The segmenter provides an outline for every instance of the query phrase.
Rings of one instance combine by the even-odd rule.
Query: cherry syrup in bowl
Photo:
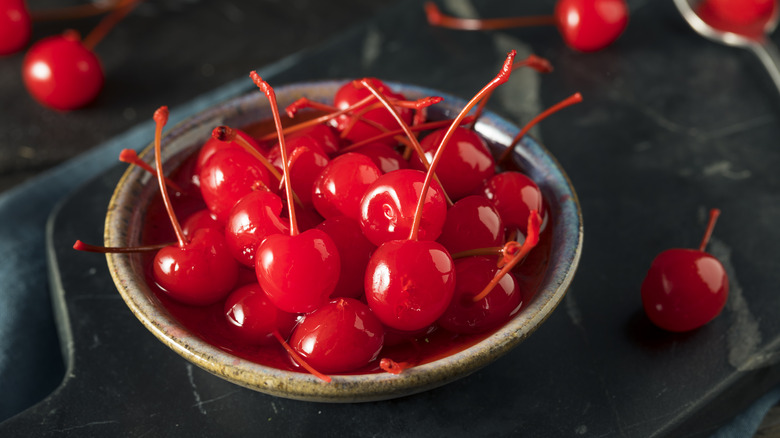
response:
[[[536,183],[544,198],[544,216],[538,245],[514,271],[523,295],[519,312],[497,328],[478,334],[455,334],[441,328],[418,334],[426,342],[391,341],[398,333],[386,332],[384,346],[380,354],[367,365],[346,373],[328,373],[329,382],[303,369],[277,343],[267,346],[245,345],[225,328],[223,307],[225,300],[202,306],[185,305],[173,299],[154,283],[151,271],[153,253],[107,253],[108,267],[120,295],[140,322],[162,342],[187,360],[221,378],[257,391],[286,398],[324,402],[362,402],[395,398],[428,390],[466,376],[504,355],[530,335],[547,319],[563,298],[573,278],[580,258],[583,236],[581,211],[576,194],[566,174],[551,154],[531,137],[525,136],[517,145],[511,158],[502,168],[520,171]],[[261,93],[253,92],[211,108],[172,127],[162,137],[163,173],[184,189],[172,199],[177,216],[186,217],[204,206],[191,177],[199,150],[211,137],[213,128],[222,125],[237,127],[254,134],[273,132],[272,114],[268,100]],[[137,166],[130,166],[118,183],[109,205],[106,219],[104,244],[108,247],[133,247],[176,240],[160,199],[160,189],[156,177]],[[275,89],[279,107],[284,108],[302,97],[331,105],[336,91],[348,81],[318,81],[281,86]],[[494,156],[498,156],[521,130],[517,126],[486,110],[478,119],[474,129],[486,142]],[[386,82],[390,88],[410,100],[439,95],[444,101],[428,108],[427,120],[454,118],[465,104],[465,100],[430,89],[406,84]],[[389,358],[404,370],[397,374],[380,365],[380,358]],[[151,144],[140,156],[154,167],[154,149]]]

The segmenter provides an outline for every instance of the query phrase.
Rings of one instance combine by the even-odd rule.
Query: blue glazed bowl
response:
[[[384,373],[352,375],[332,375],[332,382],[326,383],[312,375],[265,366],[237,357],[204,341],[187,329],[168,312],[145,282],[144,267],[139,254],[107,254],[109,269],[119,292],[129,308],[147,329],[161,341],[187,360],[219,377],[257,391],[286,398],[324,402],[360,402],[395,398],[432,389],[468,375],[499,358],[526,339],[546,320],[562,300],[574,276],[581,254],[583,234],[581,211],[576,194],[567,176],[550,153],[527,135],[516,148],[514,160],[518,167],[538,184],[548,204],[552,238],[549,263],[539,288],[521,312],[503,326],[476,344],[443,358],[407,369],[399,375]],[[178,124],[166,133],[163,140],[163,160],[168,171],[175,168],[200,147],[217,125],[244,126],[272,116],[268,102],[261,92],[253,92],[209,109]],[[105,224],[105,246],[134,246],[140,243],[146,208],[157,191],[157,183],[149,174],[133,166],[124,175],[117,186],[110,203]],[[331,102],[333,94],[345,81],[320,81],[283,86],[276,89],[279,106],[283,107],[303,96],[323,102]],[[390,87],[411,99],[435,95],[445,99],[430,110],[430,118],[447,118],[455,116],[465,104],[463,100],[431,89],[389,82]],[[519,131],[519,127],[487,111],[476,124],[476,130],[493,145],[507,145]],[[151,145],[143,156],[152,161]]]

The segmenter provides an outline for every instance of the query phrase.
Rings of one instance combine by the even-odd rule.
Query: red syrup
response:
[[[141,255],[145,269],[146,281],[157,299],[175,320],[196,336],[215,347],[248,361],[282,370],[309,373],[293,361],[278,342],[260,346],[244,343],[232,333],[224,315],[224,300],[202,307],[185,305],[174,300],[155,282],[152,272],[153,252],[146,252]],[[387,372],[380,367],[380,359],[390,359],[398,364],[420,365],[442,359],[464,350],[491,336],[500,328],[477,334],[455,334],[435,325],[426,330],[422,330],[418,336],[410,335],[404,339],[384,346],[376,360],[356,370],[333,374],[342,375],[355,375]],[[548,266],[551,250],[553,224],[548,222],[541,232],[538,245],[531,251],[523,262],[513,269],[522,295],[522,305],[518,313],[522,312],[538,290]],[[205,208],[205,204],[197,187],[191,181],[198,155],[196,151],[168,176],[182,187],[185,193],[177,193],[171,200],[177,215],[184,221],[191,215]],[[146,211],[142,235],[142,244],[153,244],[177,241],[159,193],[154,195]],[[260,122],[241,130],[256,135],[260,132],[269,132],[267,122]],[[495,145],[488,144],[491,151],[495,157],[498,151]],[[545,199],[544,210],[551,211]]]

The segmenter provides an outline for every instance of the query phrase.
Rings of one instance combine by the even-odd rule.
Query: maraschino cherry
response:
[[[190,238],[185,235],[174,213],[163,175],[161,152],[161,138],[162,130],[168,118],[168,107],[162,107],[153,114],[156,124],[155,139],[154,143],[156,170],[163,201],[177,237],[177,244],[165,247],[154,256],[153,273],[155,280],[166,293],[179,302],[192,305],[208,305],[223,299],[234,287],[238,278],[238,264],[230,254],[222,234],[213,228],[204,228],[196,230]]]
[[[290,346],[312,366],[325,373],[338,373],[351,371],[366,365],[377,357],[383,347],[384,328],[378,319],[366,305],[354,298],[335,298],[304,317],[296,327],[290,339]]]
[[[125,6],[115,10],[103,19],[93,31],[82,41],[78,33],[72,30],[65,31],[62,35],[48,37],[34,44],[24,57],[22,69],[23,81],[30,94],[40,103],[54,109],[67,111],[84,107],[96,98],[104,84],[104,73],[100,62],[93,50],[96,45],[117,22],[128,13],[141,0],[131,0]]]
[[[17,52],[23,49],[29,41],[32,31],[32,27],[31,18],[25,4],[25,0],[3,0],[0,4],[0,56],[9,55]]]
[[[710,217],[705,234],[698,250],[690,249],[672,249],[662,252],[654,259],[641,287],[641,293],[644,310],[652,322],[660,328],[674,332],[683,332],[693,330],[707,324],[721,312],[728,298],[729,286],[728,278],[724,268],[718,259],[705,252],[717,218],[721,212],[714,208],[710,213]]]
[[[331,238],[324,232],[315,228],[300,233],[297,225],[285,140],[275,94],[271,86],[254,71],[249,75],[269,100],[277,132],[290,222],[290,235],[274,234],[267,237],[257,248],[255,258],[258,281],[269,298],[279,309],[292,313],[300,313],[311,312],[325,303],[337,284],[340,271],[340,260],[337,247]]]
[[[433,180],[433,174],[453,133],[467,113],[482,99],[510,77],[512,61],[516,54],[513,50],[508,55],[500,73],[470,100],[455,119],[444,136],[425,176],[415,210],[414,220],[407,240],[390,240],[381,244],[371,257],[365,276],[365,286],[366,300],[370,308],[385,325],[400,331],[415,331],[430,325],[443,314],[451,300],[455,285],[454,262],[446,249],[437,242],[419,240],[417,235],[428,190]],[[371,90],[371,85],[366,81],[360,82]]]
[[[491,30],[518,27],[546,25],[556,25],[566,44],[572,48],[584,52],[590,52],[600,50],[611,44],[622,34],[628,23],[628,8],[625,0],[557,0],[553,15],[517,17],[492,19],[461,19],[442,14],[433,2],[426,3],[425,8],[429,24],[444,27],[463,30]]]

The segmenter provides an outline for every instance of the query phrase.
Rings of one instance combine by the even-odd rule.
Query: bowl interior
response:
[[[282,370],[246,360],[222,350],[201,339],[181,324],[163,305],[146,283],[145,268],[140,254],[107,254],[109,269],[119,292],[131,311],[158,339],[189,361],[224,379],[267,394],[302,400],[334,402],[352,402],[388,399],[431,389],[469,374],[493,361],[517,345],[543,323],[563,298],[576,270],[582,246],[582,224],[580,207],[574,190],[564,172],[549,152],[527,135],[515,150],[514,163],[538,184],[548,204],[551,230],[549,262],[538,289],[521,312],[502,327],[468,348],[445,357],[407,369],[400,375],[385,373],[345,375],[334,375],[331,383],[326,383],[309,374]],[[184,121],[167,131],[162,141],[164,166],[167,173],[179,166],[209,138],[214,127],[221,125],[240,127],[271,117],[268,101],[261,93],[255,92],[231,100]],[[134,246],[140,243],[146,209],[158,190],[156,179],[133,165],[122,177],[109,204],[104,233],[106,246]],[[275,90],[281,108],[303,96],[313,100],[330,103],[335,92],[345,81],[321,81],[283,86]],[[430,89],[389,82],[390,87],[411,99],[432,95],[444,97],[444,101],[431,109],[430,118],[450,118],[455,116],[465,104],[464,100]],[[517,126],[487,111],[480,119],[475,129],[496,148],[505,147],[519,131]],[[149,163],[154,162],[151,144],[142,155]]]

